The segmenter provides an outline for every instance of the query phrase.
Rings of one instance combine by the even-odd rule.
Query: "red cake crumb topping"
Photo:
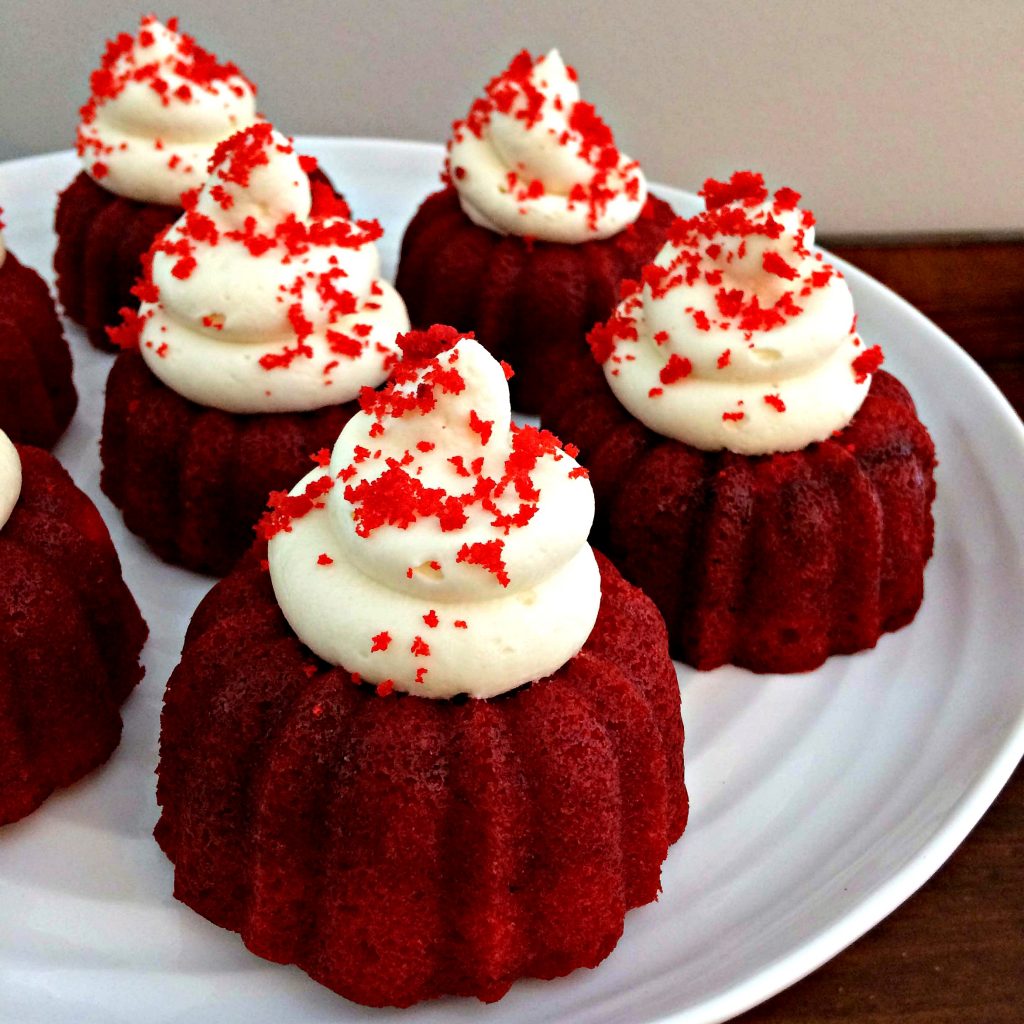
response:
[[[163,300],[152,271],[154,258],[159,254],[172,259],[171,275],[182,281],[191,277],[208,251],[226,242],[243,244],[253,256],[264,257],[271,253],[283,266],[318,249],[359,249],[378,240],[383,232],[377,221],[348,221],[348,208],[344,201],[316,203],[308,222],[289,214],[271,227],[261,229],[253,217],[246,218],[241,228],[220,231],[213,219],[196,209],[201,190],[194,190],[182,197],[186,212],[177,223],[157,237],[143,261],[142,275],[131,291],[144,303],[156,306]],[[367,301],[343,287],[346,271],[335,265],[324,271],[297,273],[290,285],[282,287],[279,301],[288,302],[286,313],[293,337],[282,349],[262,355],[258,364],[269,372],[290,366],[296,359],[312,359],[315,350],[306,342],[315,331],[301,300],[312,292],[331,325],[362,310],[380,309],[379,303]],[[218,145],[210,162],[211,180],[204,188],[224,209],[234,202],[224,186],[247,187],[255,169],[268,164],[270,147],[291,152],[274,139],[271,125],[262,122],[235,134]],[[371,342],[372,326],[367,323],[354,323],[344,332],[329,326],[324,333],[332,357],[321,369],[326,377],[344,360],[360,359]],[[114,343],[122,347],[136,347],[144,323],[154,312],[148,309],[139,316],[123,311],[124,324],[108,330]],[[201,318],[205,328],[220,331],[225,327],[222,314],[209,314]],[[395,357],[389,348],[376,343],[385,372]],[[316,165],[312,158],[299,158],[304,167]],[[370,292],[375,296],[382,294],[376,282]],[[331,190],[317,181],[314,185]],[[327,262],[338,262],[334,255]]]
[[[476,542],[472,544],[464,544],[457,554],[457,562],[480,566],[494,575],[502,586],[508,588],[510,581],[502,556],[504,544],[500,539],[483,542]]]
[[[706,209],[711,210],[735,203],[740,203],[746,206],[756,206],[761,204],[767,199],[768,193],[764,185],[763,176],[753,171],[739,171],[734,173],[728,182],[721,182],[708,178],[698,193],[705,201]]]
[[[269,165],[268,149],[273,143],[273,128],[268,122],[261,122],[224,140],[216,146],[210,159],[208,170],[226,183],[237,185],[244,188],[249,186],[252,173],[257,167]]]
[[[134,350],[139,348],[142,329],[145,320],[134,310],[126,306],[120,310],[122,321],[119,325],[105,327],[110,340],[115,346],[124,350]]]
[[[392,641],[390,634],[386,631],[383,631],[372,638],[371,653],[385,651],[388,649]]]
[[[120,94],[130,82],[145,82],[161,99],[162,105],[169,106],[173,101],[188,103],[193,99],[192,87],[215,93],[214,84],[240,78],[255,95],[256,88],[233,62],[219,62],[216,56],[198,45],[193,37],[185,33],[180,34],[177,53],[171,65],[176,76],[186,79],[188,84],[171,90],[160,64],[155,62],[140,64],[134,51],[136,38],[128,33],[122,33],[108,41],[99,67],[90,76],[91,98],[79,111],[84,122],[90,123],[94,120],[97,107]],[[155,15],[146,15],[141,20],[138,41],[143,48],[151,46],[155,39],[150,27],[158,23]],[[168,19],[167,28],[173,33],[177,32],[177,18]]]
[[[320,500],[332,488],[334,481],[326,475],[312,480],[301,494],[293,496],[283,491],[272,491],[268,500],[268,509],[255,528],[260,539],[269,540],[279,533],[291,531],[291,523],[295,520],[303,517],[316,508],[324,508],[324,502]]]
[[[318,557],[317,564],[321,566],[325,566],[333,564],[333,559],[326,553],[321,553]]]
[[[869,375],[878,370],[884,361],[884,357],[881,349],[878,345],[874,345],[859,354],[853,361],[851,365],[855,375],[857,383],[863,383]]]
[[[509,579],[503,559],[504,536],[527,525],[537,512],[540,492],[532,476],[542,458],[562,459],[562,451],[579,454],[575,446],[564,447],[552,433],[532,427],[511,425],[510,448],[500,474],[486,475],[484,453],[473,459],[458,453],[447,460],[466,487],[460,491],[428,486],[419,478],[419,458],[434,451],[435,443],[424,437],[413,441],[400,457],[354,446],[352,462],[337,473],[345,484],[344,498],[352,504],[356,535],[366,537],[385,525],[405,530],[422,519],[434,519],[443,533],[465,528],[474,507],[488,514],[490,527],[500,535],[490,540],[464,544],[456,561],[485,568],[505,587]],[[373,419],[369,432],[375,439],[385,436],[391,424],[430,414],[444,395],[461,395],[467,384],[458,369],[459,351],[455,347],[461,339],[472,337],[437,324],[426,331],[412,331],[397,339],[405,357],[394,369],[391,381],[380,391],[365,389],[360,399],[364,412]],[[483,450],[491,444],[494,424],[470,408],[465,425]],[[384,469],[372,476],[362,476],[360,466],[382,460]],[[571,478],[585,477],[585,471],[578,467],[567,475]],[[406,576],[413,579],[414,569],[410,566]],[[431,562],[437,572],[441,566]]]
[[[155,42],[153,27],[159,24],[154,15],[142,17],[137,37],[123,32],[108,42],[99,67],[90,76],[90,98],[80,109],[82,126],[78,133],[77,150],[81,157],[90,149],[100,156],[104,148],[100,141],[81,128],[95,123],[98,108],[120,95],[130,83],[144,83],[159,99],[162,106],[192,104],[198,91],[216,95],[224,84],[239,97],[248,91],[255,95],[256,88],[233,62],[219,62],[216,56],[198,45],[192,36],[183,33],[177,39],[177,50],[173,57],[150,60],[136,51],[136,41],[143,50]],[[102,162],[92,164],[92,174],[98,178],[104,177],[108,170]],[[177,19],[169,19],[166,27],[173,33],[177,33]],[[167,72],[184,81],[172,88]],[[160,140],[156,140],[154,148],[162,148]]]
[[[784,290],[771,304],[765,306],[756,291],[738,287],[726,288],[721,284],[726,267],[746,254],[746,239],[756,236],[777,240],[784,231],[778,217],[794,209],[800,195],[789,189],[781,189],[770,199],[761,174],[742,170],[723,183],[708,178],[702,190],[708,209],[692,218],[677,218],[669,232],[669,240],[678,251],[668,266],[652,264],[643,269],[642,284],[656,300],[665,297],[675,288],[694,285],[701,278],[717,290],[714,295],[717,316],[712,318],[707,311],[690,307],[687,311],[700,331],[738,327],[750,341],[755,332],[769,332],[803,313],[803,307],[795,300],[827,285],[834,273],[833,268],[820,267],[804,275],[776,250],[768,250],[761,259],[764,272],[794,285]],[[636,315],[641,303],[640,289],[626,285],[622,305],[608,322],[592,330],[588,339],[597,361],[604,362],[613,356],[619,340],[637,341]],[[814,219],[805,216],[795,238],[795,252],[800,258],[809,254],[804,235]],[[655,342],[662,344],[668,341],[667,333],[661,331]]]
[[[615,144],[612,131],[596,112],[592,104],[577,100],[568,111],[564,110],[561,99],[555,95],[551,102],[554,109],[565,115],[567,129],[556,139],[559,146],[569,149],[593,170],[589,182],[574,185],[568,195],[569,208],[580,205],[587,207],[589,226],[594,229],[610,202],[620,191],[635,199],[640,189],[639,164],[625,161]],[[468,133],[479,139],[485,138],[494,114],[509,116],[522,122],[528,130],[536,128],[542,120],[546,95],[532,82],[535,69],[544,58],[523,50],[514,57],[506,70],[487,83],[484,96],[474,101],[465,119],[456,121],[452,124],[452,141],[461,141]],[[509,170],[507,178],[508,189],[520,206],[520,213],[526,213],[529,203],[546,195],[542,181],[522,179],[515,170]],[[452,165],[450,143],[443,180],[448,182],[465,180],[466,168]],[[576,82],[576,72],[567,66],[569,77]]]
[[[692,373],[692,364],[690,360],[673,353],[659,373],[659,377],[662,383],[668,385],[684,379]]]
[[[486,445],[490,439],[493,427],[493,421],[482,420],[478,415],[475,410],[471,410],[469,423],[471,428],[480,436],[482,445]]]
[[[786,262],[777,252],[769,251],[763,255],[762,262],[762,267],[766,272],[787,280],[792,280],[797,277],[797,270]]]
[[[461,333],[447,325],[436,324],[423,331],[411,331],[398,337],[397,342],[401,350],[405,367],[402,374],[411,380],[416,367],[435,358],[443,352],[455,347],[458,342],[464,338],[471,339],[476,336],[471,332]]]
[[[623,281],[619,306],[605,323],[596,325],[586,337],[596,362],[617,364],[637,358],[628,349],[644,337],[640,326],[645,302],[664,300],[679,289],[684,312],[701,332],[739,330],[750,349],[757,349],[756,335],[774,331],[802,315],[813,293],[829,287],[841,274],[810,248],[814,214],[798,210],[800,193],[783,187],[770,196],[761,175],[751,171],[737,171],[725,182],[707,179],[701,192],[707,209],[691,218],[676,218],[670,229],[667,265],[652,263],[643,268],[640,281]],[[686,380],[693,368],[688,360],[674,352],[659,374],[661,385]],[[750,265],[731,275],[730,265],[748,258],[748,241],[758,239],[762,276],[754,286],[746,283],[747,276],[756,272]],[[862,352],[852,365],[859,383],[878,368],[883,358],[877,346]],[[726,348],[717,357],[718,370],[731,365],[732,349]],[[652,335],[653,344],[663,346],[672,340],[663,328]],[[779,395],[767,395],[765,401],[781,413],[786,406]],[[715,305],[709,309],[698,308],[703,286]],[[648,398],[655,399],[664,394],[661,386],[648,387]],[[850,329],[854,345],[859,345],[855,317]],[[725,413],[726,421],[740,420],[741,414]],[[619,375],[618,365],[606,371],[612,376]]]

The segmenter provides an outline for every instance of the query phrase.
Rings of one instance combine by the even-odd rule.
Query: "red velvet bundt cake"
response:
[[[417,328],[445,322],[474,333],[492,353],[515,364],[517,371],[511,385],[514,407],[525,412],[538,412],[549,381],[567,354],[585,350],[585,332],[612,312],[623,280],[635,277],[660,249],[674,215],[668,204],[648,194],[640,167],[617,150],[611,133],[589,104],[580,101],[575,73],[555,51],[535,61],[524,51],[492,82],[464,120],[454,124],[445,173],[448,187],[426,199],[406,230],[396,282]]]
[[[120,740],[121,729],[120,706],[144,673],[138,659],[148,630],[122,578],[118,558],[100,514],[54,458],[37,448],[13,446],[0,432],[0,790],[0,826],[17,820],[38,807],[55,789],[69,785],[108,759]]]
[[[57,207],[55,265],[58,295],[68,316],[84,327],[92,344],[112,350],[106,328],[118,323],[122,307],[136,305],[130,291],[140,271],[140,261],[158,234],[181,216],[181,196],[201,184],[216,143],[255,122],[255,88],[233,63],[222,64],[187,35],[178,33],[177,18],[164,25],[151,15],[143,18],[136,36],[124,32],[108,43],[100,68],[91,74],[91,97],[82,108],[76,148],[85,168],[61,196]]]
[[[663,625],[654,605],[585,544],[594,502],[585,473],[550,433],[511,426],[507,388],[500,367],[476,343],[435,328],[428,337],[411,335],[393,385],[369,397],[341,434],[329,464],[303,478],[289,496],[279,495],[261,528],[270,548],[258,547],[199,605],[167,691],[162,723],[157,839],[175,865],[175,896],[217,924],[238,931],[251,951],[276,962],[295,963],[321,983],[362,1004],[403,1006],[448,993],[496,1000],[520,977],[550,978],[601,962],[621,936],[625,911],[658,897],[661,863],[687,821],[678,686]]]
[[[50,449],[65,431],[77,407],[77,396],[72,379],[71,355],[47,285],[35,271],[21,264],[0,239],[0,429],[16,442]]]
[[[590,340],[604,371],[579,359],[553,385],[544,423],[578,443],[598,500],[593,540],[655,602],[666,619],[673,655],[703,670],[730,663],[763,673],[811,670],[831,655],[873,647],[881,635],[911,622],[923,598],[923,572],[933,548],[934,446],[904,386],[879,368],[881,351],[864,345],[856,332],[851,295],[839,272],[811,250],[813,217],[795,207],[800,196],[785,188],[769,198],[759,175],[737,174],[728,184],[706,182],[707,213],[675,225],[669,243],[607,324],[595,329]]]
[[[348,208],[330,189],[307,178],[310,161],[297,155],[288,140],[263,122],[227,140],[215,151],[209,180],[180,219],[153,245],[136,291],[143,301],[138,314],[126,309],[124,325],[110,334],[125,350],[113,365],[108,384],[101,447],[103,489],[124,514],[126,523],[165,559],[198,571],[225,574],[253,541],[252,529],[264,509],[268,492],[287,486],[309,467],[309,454],[330,445],[356,408],[359,389],[382,383],[395,356],[397,333],[409,326],[403,303],[393,288],[379,278],[378,223],[349,220]]]

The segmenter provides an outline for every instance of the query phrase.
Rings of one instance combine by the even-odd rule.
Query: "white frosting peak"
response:
[[[432,328],[429,334],[409,337],[435,339],[435,348],[400,364],[388,389],[372,397],[341,432],[327,470],[312,472],[268,518],[270,572],[281,609],[301,640],[320,657],[378,684],[437,699],[463,693],[486,698],[555,672],[582,648],[595,622],[601,598],[597,564],[586,540],[594,514],[593,493],[585,474],[552,435],[533,428],[512,426],[507,383],[501,366],[476,342],[466,337],[437,352],[436,341],[446,330],[445,345],[458,337],[450,329]]]
[[[485,97],[475,102],[466,119],[455,124],[449,145],[448,170],[466,215],[476,223],[498,233],[525,236],[553,242],[574,243],[613,236],[638,218],[646,200],[646,182],[638,165],[616,149],[611,132],[597,116],[591,105],[582,102],[574,71],[566,66],[557,50],[535,61],[523,50],[504,73],[488,84]]]
[[[91,76],[92,95],[83,108],[76,146],[87,173],[109,191],[136,200],[179,206],[182,193],[201,184],[216,143],[256,121],[255,88],[233,64],[222,64],[189,36],[178,32],[176,18],[165,25],[153,16],[145,16],[135,36],[123,33],[109,43],[100,67]]]
[[[22,483],[22,470],[20,457],[14,445],[3,431],[0,431],[0,530],[6,524],[20,496]]]
[[[706,182],[704,193],[709,209],[693,218],[676,220],[664,247],[608,323],[590,333],[591,345],[619,402],[651,430],[706,450],[726,449],[748,455],[797,450],[823,440],[849,423],[867,395],[871,374],[881,362],[880,349],[867,349],[857,333],[852,296],[842,275],[813,249],[813,215],[798,208],[799,194],[783,188],[770,198],[760,175],[739,171],[728,183]]]
[[[347,206],[321,182],[316,203],[305,163],[287,138],[262,122],[227,140],[216,151],[209,179],[181,218],[154,245],[144,266],[146,273],[136,290],[142,301],[138,315],[127,314],[127,337],[113,336],[122,344],[138,344],[149,368],[170,388],[198,404],[235,413],[261,413],[310,410],[352,401],[364,386],[375,387],[384,380],[397,352],[396,335],[409,327],[402,298],[380,276],[380,258],[374,241],[382,234],[377,222],[351,222]]]

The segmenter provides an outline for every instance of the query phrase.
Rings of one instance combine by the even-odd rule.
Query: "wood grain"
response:
[[[1020,766],[998,799],[962,846],[930,882],[876,928],[802,982],[737,1019],[741,1024],[1022,1024],[1024,1020],[1024,766]],[[943,328],[982,365],[1020,413],[1024,415],[1024,240],[976,241],[920,241],[900,244],[834,240],[823,244],[894,289]]]

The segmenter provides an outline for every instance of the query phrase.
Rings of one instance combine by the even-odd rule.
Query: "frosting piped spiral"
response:
[[[269,569],[280,608],[301,640],[320,657],[382,687],[439,699],[461,693],[487,698],[554,672],[581,649],[595,623],[601,597],[597,563],[586,541],[594,515],[594,497],[585,472],[550,432],[513,425],[504,370],[476,341],[439,326],[427,333],[405,336],[405,356],[385,391],[365,393],[362,410],[344,428],[332,453],[288,495],[275,495],[260,530],[269,540]]]
[[[612,318],[592,331],[588,341],[621,405],[653,431],[705,450],[725,449],[747,455],[798,450],[845,427],[860,407],[883,356],[878,346],[866,347],[857,332],[852,295],[840,272],[813,249],[814,216],[798,207],[799,193],[783,188],[770,197],[760,174],[738,172],[725,184],[708,179],[702,192],[708,209],[694,217],[675,221],[664,248],[636,282],[628,282],[623,299]]]
[[[22,472],[20,456],[6,433],[0,430],[0,530],[6,524],[20,496],[22,483]]]
[[[138,314],[124,310],[125,324],[110,335],[122,347],[138,346],[149,368],[166,385],[197,404],[236,413],[295,412],[352,401],[363,387],[380,385],[397,355],[396,335],[410,325],[403,302],[391,285],[382,279],[376,240],[382,233],[376,221],[351,221],[347,205],[323,182],[309,181],[316,160],[298,156],[289,140],[264,121],[222,142],[212,158],[210,176],[198,194],[187,196],[185,214],[158,238],[144,261],[144,274],[134,291],[142,301]]]
[[[535,60],[525,50],[514,58],[508,69],[488,84],[484,97],[476,101],[465,119],[455,123],[448,149],[447,173],[456,188],[463,211],[476,223],[496,232],[564,243],[578,243],[615,235],[638,218],[647,198],[646,181],[637,163],[617,151],[612,133],[588,103],[582,102],[575,72],[565,65],[557,49]]]
[[[143,17],[136,36],[124,32],[109,42],[100,67],[90,76],[91,96],[82,109],[76,147],[87,174],[111,192],[135,200],[179,206],[181,194],[202,184],[213,149],[221,140],[257,121],[254,86],[233,63],[221,63],[190,36],[179,32],[176,18],[165,24],[150,15]]]

